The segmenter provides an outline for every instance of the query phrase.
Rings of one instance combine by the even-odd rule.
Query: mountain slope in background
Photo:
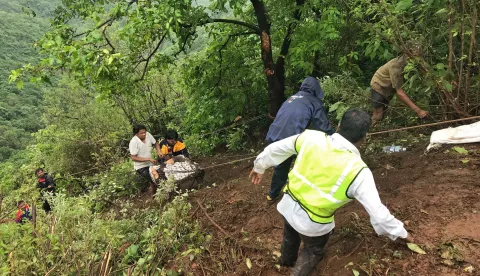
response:
[[[21,91],[14,86],[8,84],[8,77],[11,71],[24,65],[39,60],[38,53],[33,47],[33,43],[45,32],[49,25],[49,18],[59,2],[46,0],[22,0],[16,1],[0,0],[0,162],[5,161],[15,152],[26,147],[31,139],[31,134],[42,127],[41,119],[42,111],[42,94],[40,88],[27,83]]]

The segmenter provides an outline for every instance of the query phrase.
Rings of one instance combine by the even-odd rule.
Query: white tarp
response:
[[[184,158],[177,160],[182,160],[176,162],[167,164],[150,166],[149,171],[151,179],[156,183],[162,179],[162,174],[168,179],[172,179],[176,181],[180,181],[185,179],[191,176],[197,175],[201,170],[198,164]]]
[[[453,128],[448,128],[439,130],[432,133],[429,146],[427,148],[427,152],[431,148],[438,144],[454,144],[469,143],[480,142],[480,121],[475,123],[461,126]]]
[[[196,163],[188,162],[176,162],[173,164],[167,164],[165,169],[164,170],[165,174],[167,178],[168,179],[172,178],[178,181],[182,180],[188,177],[193,175],[198,172],[198,166]]]

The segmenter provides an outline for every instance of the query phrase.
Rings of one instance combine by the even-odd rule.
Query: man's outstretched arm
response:
[[[371,223],[375,231],[379,235],[387,235],[390,239],[395,240],[399,237],[405,239],[409,242],[413,242],[413,239],[404,227],[403,223],[394,217],[387,208],[381,201],[376,187],[372,173],[369,169],[364,169],[359,174],[356,181],[361,181],[356,185],[352,184],[352,190],[348,189],[348,195],[354,198],[360,202],[368,213],[369,214]]]
[[[299,135],[296,135],[289,137],[271,144],[265,148],[263,152],[259,154],[254,162],[254,167],[251,172],[249,177],[252,178],[252,183],[256,184],[260,184],[265,170],[273,166],[280,164],[291,156],[297,154],[295,147],[295,141]]]
[[[410,108],[417,113],[418,117],[423,118],[427,116],[428,114],[428,113],[420,108],[408,97],[403,90],[404,89],[397,89],[396,92],[399,99],[406,105]]]

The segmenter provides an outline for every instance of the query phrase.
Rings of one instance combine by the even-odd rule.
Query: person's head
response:
[[[145,126],[140,124],[138,124],[133,126],[133,131],[134,135],[136,135],[139,139],[144,140],[146,137],[147,130]]]
[[[19,200],[17,203],[17,208],[22,210],[26,210],[25,209],[27,205],[23,200]]]
[[[166,135],[165,133],[165,138],[168,144],[172,146],[177,142],[178,138],[178,133],[174,130],[167,130]]]
[[[353,144],[357,146],[363,143],[366,139],[366,135],[370,128],[371,124],[371,119],[370,115],[366,112],[360,109],[355,108],[349,110],[344,113],[337,131],[337,133],[341,135],[346,139]]]
[[[321,100],[324,98],[324,93],[318,80],[314,77],[307,77],[302,83],[300,89],[301,93],[302,92],[308,93],[317,98]]]
[[[39,178],[43,177],[45,173],[43,169],[44,168],[37,168],[35,171],[35,175]]]

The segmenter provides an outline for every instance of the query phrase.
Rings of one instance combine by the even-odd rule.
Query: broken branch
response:
[[[196,202],[197,202],[199,207],[202,209],[206,216],[213,225],[218,229],[227,237],[228,237],[231,235],[227,232],[212,219],[208,214],[206,210],[200,201],[197,198]]]

